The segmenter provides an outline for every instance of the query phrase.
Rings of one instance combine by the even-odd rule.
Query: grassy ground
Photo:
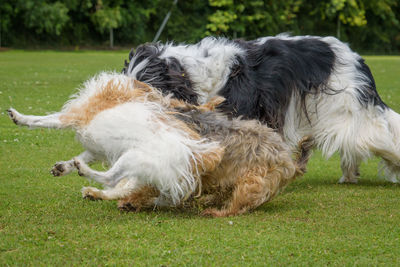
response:
[[[210,266],[305,265],[400,265],[400,187],[377,179],[377,160],[372,160],[362,166],[362,179],[358,185],[340,185],[336,183],[341,174],[338,157],[334,156],[329,161],[323,160],[318,152],[312,158],[307,175],[289,186],[286,191],[271,202],[246,215],[232,218],[212,219],[199,217],[195,212],[159,211],[135,213],[122,213],[117,210],[115,202],[93,202],[81,199],[80,188],[89,182],[75,174],[60,178],[53,178],[48,171],[56,161],[69,159],[82,151],[72,132],[40,129],[32,130],[15,126],[7,117],[4,111],[11,106],[24,113],[41,114],[58,110],[80,83],[100,70],[120,70],[127,52],[31,52],[9,51],[0,53],[0,265],[125,265]],[[400,113],[400,57],[371,57],[366,58],[376,78],[378,87],[384,101]]]

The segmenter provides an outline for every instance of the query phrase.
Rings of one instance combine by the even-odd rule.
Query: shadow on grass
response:
[[[351,187],[352,188],[357,188],[378,187],[396,188],[400,185],[380,178],[365,178],[367,179],[360,178],[358,184],[342,184],[338,183],[338,180],[334,179],[322,179],[312,178],[314,179],[306,178],[301,178],[296,181],[287,187],[284,192],[290,192],[302,190],[311,190],[314,188],[319,188],[332,187],[341,188],[339,187],[347,188]]]
[[[132,212],[121,211],[121,213],[136,218],[146,218],[146,220],[163,220],[168,219],[191,220],[212,220],[217,218],[201,215],[201,209],[188,209],[162,208],[164,209],[147,210]],[[279,214],[283,212],[289,212],[292,210],[298,210],[299,206],[305,205],[303,203],[299,203],[295,206],[291,205],[288,205],[284,202],[278,201],[280,202],[271,202],[265,203],[256,209],[237,216],[222,217],[225,218],[232,218],[246,216],[252,216],[252,213],[256,212],[259,213],[264,213],[267,215],[272,215]]]
[[[157,208],[153,209],[148,209],[137,211],[124,211],[120,210],[113,212],[116,215],[110,217],[109,213],[100,214],[101,220],[96,221],[98,225],[107,225],[112,222],[114,224],[124,224],[134,222],[148,223],[156,225],[171,219],[184,220],[184,221],[191,220],[213,220],[214,218],[201,215],[202,208]],[[273,215],[285,212],[289,212],[292,210],[297,210],[305,205],[310,206],[309,200],[298,201],[294,204],[281,198],[279,201],[274,201],[265,203],[256,209],[248,212],[239,216],[252,216],[253,212],[269,215]],[[100,200],[98,209],[103,210]],[[234,218],[238,216],[228,217],[229,218]],[[117,207],[115,207],[116,211]]]
[[[161,208],[149,209],[137,211],[119,211],[119,215],[130,217],[135,220],[139,219],[148,221],[157,220],[173,219],[192,220],[205,220],[216,219],[214,218],[201,215],[203,208],[195,208]],[[281,198],[277,201],[275,201],[275,197],[271,202],[267,202],[262,205],[254,210],[249,211],[239,216],[251,216],[253,212],[259,212],[264,213],[267,215],[272,215],[279,214],[283,212],[289,212],[293,210],[298,210],[303,207],[308,206],[306,207],[312,208],[313,204],[307,199],[298,200],[298,199],[294,202],[284,199],[283,192],[282,196],[278,195],[277,198]],[[233,216],[227,218],[231,218],[238,217],[238,216]]]
[[[359,184],[338,184],[335,179],[309,179],[305,178],[292,184],[279,195],[271,201],[264,204],[257,208],[254,212],[272,216],[297,210],[312,210],[319,204],[312,199],[316,192],[327,191],[338,191],[338,198],[341,190],[356,190],[361,192],[365,190],[372,190],[376,188],[392,190],[396,190],[400,185],[379,179],[360,179]],[[206,220],[212,218],[200,216],[203,208],[192,207],[178,208],[164,208],[146,209],[138,211],[124,211],[118,210],[116,201],[104,201],[108,204],[104,204],[102,200],[93,202],[86,199],[90,203],[97,203],[99,207],[95,209],[103,210],[106,206],[109,209],[115,209],[116,217],[112,218],[107,215],[102,219],[104,224],[106,224],[112,221],[122,224],[134,221],[140,221],[153,224],[156,224],[169,219],[190,220]],[[310,197],[303,198],[295,197],[295,201],[291,195],[298,193],[303,196],[304,193]],[[252,215],[251,211],[240,216]],[[89,207],[94,205],[88,204]]]

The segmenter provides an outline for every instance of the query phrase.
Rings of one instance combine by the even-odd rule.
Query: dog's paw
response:
[[[138,208],[134,206],[128,201],[124,201],[120,200],[118,203],[118,209],[121,211],[129,212],[131,211],[135,212],[139,211],[139,208]]]
[[[56,163],[53,167],[50,172],[53,176],[57,177],[59,176],[63,176],[66,170],[63,163]]]
[[[347,183],[348,184],[357,184],[358,182],[358,178],[351,178],[343,176],[339,179],[338,183],[343,184]]]
[[[102,199],[101,194],[101,190],[98,189],[93,187],[83,187],[82,190],[81,189],[83,199],[96,200],[100,200]]]
[[[56,177],[63,176],[69,173],[72,166],[69,166],[68,162],[57,162],[52,168],[50,172],[52,175]]]
[[[11,108],[7,110],[7,113],[10,119],[17,125],[19,125],[19,122],[17,118],[19,116],[17,115],[18,113],[15,109]]]

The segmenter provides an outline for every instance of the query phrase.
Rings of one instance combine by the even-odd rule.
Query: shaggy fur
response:
[[[91,187],[82,188],[83,197],[93,199],[121,199],[119,204],[121,209],[137,209],[158,206],[180,206],[185,200],[199,196],[201,202],[212,207],[204,211],[203,215],[220,216],[237,215],[252,209],[273,198],[286,184],[305,171],[305,166],[309,157],[312,142],[308,139],[303,140],[300,145],[296,161],[292,159],[290,149],[276,132],[254,120],[246,121],[239,119],[230,120],[224,115],[212,110],[224,100],[218,97],[203,106],[195,106],[168,96],[164,97],[160,92],[145,84],[123,75],[104,73],[88,81],[81,90],[66,103],[61,112],[46,116],[22,115],[12,108],[8,112],[10,117],[16,124],[30,127],[69,128],[76,130],[78,139],[87,150],[73,159],[56,163],[51,172],[55,176],[65,175],[76,169],[80,175],[93,179],[107,187],[104,191]],[[109,170],[102,172],[91,169],[87,164],[97,160],[106,161],[110,166]]]
[[[369,68],[361,57],[352,51],[347,45],[332,37],[296,36],[279,35],[250,41],[219,39],[208,37],[195,45],[153,44],[144,44],[129,55],[130,63],[126,62],[123,73],[152,85],[167,94],[171,93],[177,98],[193,103],[203,104],[217,94],[227,99],[219,108],[232,116],[258,120],[279,131],[293,150],[303,136],[314,136],[316,145],[328,158],[336,152],[340,152],[343,175],[339,182],[356,183],[359,177],[358,169],[360,162],[374,155],[382,157],[387,179],[397,183],[400,169],[400,116],[386,105],[378,95],[373,77]]]

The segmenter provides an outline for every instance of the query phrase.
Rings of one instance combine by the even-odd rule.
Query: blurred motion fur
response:
[[[203,215],[218,216],[238,215],[255,208],[277,195],[295,177],[304,173],[313,143],[312,139],[304,138],[300,141],[294,160],[289,148],[282,140],[279,134],[256,120],[231,119],[215,110],[215,106],[222,103],[224,99],[220,97],[214,98],[204,105],[198,106],[167,96],[148,85],[121,74],[109,73],[101,73],[85,83],[82,89],[69,100],[60,112],[45,116],[24,115],[11,108],[7,112],[16,124],[30,127],[59,128],[71,128],[75,130],[78,139],[86,150],[73,159],[56,163],[51,171],[54,176],[63,176],[75,170],[81,175],[105,185],[103,191],[93,187],[83,187],[82,192],[84,198],[109,200],[119,199],[119,208],[126,210],[136,210],[161,206],[169,207],[182,205],[189,199],[196,198],[208,208],[203,211]],[[110,167],[107,171],[92,170],[87,164],[96,161],[106,161]]]

